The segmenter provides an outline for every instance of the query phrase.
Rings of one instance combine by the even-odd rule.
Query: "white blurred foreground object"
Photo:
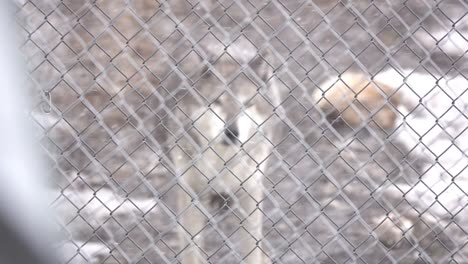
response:
[[[0,116],[0,182],[0,263],[55,263],[50,246],[52,241],[51,232],[51,216],[47,208],[45,187],[41,180],[45,180],[42,173],[38,152],[36,147],[36,143],[33,139],[32,130],[27,122],[28,107],[26,93],[21,86],[21,80],[25,78],[21,73],[21,66],[15,34],[16,25],[12,15],[13,8],[8,1],[1,1],[0,6],[0,32],[2,32],[0,43],[0,87],[1,91]]]

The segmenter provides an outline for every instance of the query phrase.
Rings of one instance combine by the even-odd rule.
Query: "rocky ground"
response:
[[[168,133],[161,121],[171,117],[171,110],[165,106],[177,86],[195,78],[193,73],[206,57],[206,47],[215,41],[228,45],[245,38],[259,49],[270,50],[269,61],[283,101],[277,111],[285,113],[271,118],[277,129],[274,152],[269,159],[264,181],[266,197],[260,204],[264,215],[264,251],[277,263],[467,263],[465,220],[466,152],[467,104],[466,53],[468,48],[466,15],[468,6],[462,1],[346,1],[330,0],[246,1],[156,1],[142,0],[126,1],[16,0],[23,42],[21,47],[26,59],[37,107],[31,115],[40,132],[38,136],[51,169],[52,207],[57,210],[65,236],[59,247],[66,263],[175,263],[179,247],[175,240],[177,210],[174,197],[177,186],[168,157]],[[312,95],[327,80],[345,72],[363,72],[381,78],[422,104],[404,119],[400,112],[399,127],[392,131],[383,131],[371,125],[360,130],[353,130],[342,124],[330,125],[316,107]],[[208,263],[239,263],[229,246],[236,247],[240,242],[239,218],[233,208],[224,212],[210,211],[216,216],[202,233],[211,239],[205,249]]]

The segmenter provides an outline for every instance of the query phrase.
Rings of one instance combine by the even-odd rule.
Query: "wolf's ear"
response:
[[[268,81],[271,77],[273,74],[272,66],[270,64],[268,60],[272,57],[270,53],[271,52],[262,52],[257,55],[249,62],[249,66],[256,75],[264,82],[268,82]]]

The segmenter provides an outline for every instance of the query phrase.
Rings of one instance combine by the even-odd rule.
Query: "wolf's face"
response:
[[[269,81],[271,70],[268,70],[268,65],[261,56],[250,60],[233,60],[231,56],[225,55],[229,58],[220,58],[202,70],[201,76],[190,90],[186,93],[178,104],[183,114],[178,116],[184,118],[187,134],[195,141],[197,146],[192,150],[200,155],[200,162],[210,161],[210,164],[200,165],[199,169],[211,167],[215,170],[203,171],[203,175],[216,175],[227,166],[232,170],[241,170],[246,173],[236,172],[247,176],[253,173],[246,170],[253,170],[267,158],[271,144],[268,140],[271,129],[266,129],[267,121],[274,113],[275,102],[271,86]]]
[[[199,110],[203,112],[198,120],[201,123],[209,124],[210,129],[206,128],[207,136],[213,140],[218,137],[221,142],[226,145],[233,144],[237,145],[246,143],[252,136],[257,129],[261,129],[261,125],[272,112],[272,107],[267,100],[260,94],[261,84],[256,84],[245,74],[238,75],[236,79],[226,84],[218,82],[218,78],[213,73],[208,73],[204,80],[200,83],[201,87],[201,93],[204,93],[207,100],[207,107]]]
[[[219,144],[240,146],[254,140],[257,133],[262,131],[263,123],[272,115],[275,102],[271,98],[269,83],[269,78],[271,74],[267,64],[261,56],[249,61],[234,60],[230,55],[226,55],[203,69],[200,78],[195,84],[191,92],[184,96],[185,100],[190,102],[179,104],[186,109],[185,113],[190,116],[193,122],[193,126],[201,135],[201,144]]]

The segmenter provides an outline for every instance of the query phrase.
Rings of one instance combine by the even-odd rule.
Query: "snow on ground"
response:
[[[405,72],[402,76],[395,71],[386,71],[376,77],[376,80],[398,87],[411,106],[417,106],[414,111],[409,110],[406,120],[398,129],[395,134],[397,140],[404,142],[413,155],[417,155],[419,160],[424,164],[421,180],[414,186],[405,186],[408,193],[408,199],[421,204],[423,208],[431,207],[431,211],[441,215],[449,213],[455,214],[468,203],[468,197],[464,188],[468,183],[468,159],[467,155],[468,147],[468,110],[468,80],[462,76],[458,76],[451,78],[429,75],[431,74]],[[422,104],[417,105],[420,99]]]
[[[429,50],[435,49],[435,52],[442,52],[450,56],[463,56],[468,49],[468,42],[465,33],[456,28],[460,28],[467,25],[463,20],[453,25],[453,27],[448,27],[435,31],[430,31],[430,34],[426,31],[421,30],[415,33],[414,38],[420,43],[425,46]]]
[[[107,245],[118,247],[121,242],[127,235],[114,226],[117,220],[117,225],[130,226],[134,227],[129,229],[137,228],[143,232],[147,232],[143,227],[138,225],[142,214],[150,211],[154,214],[168,215],[159,211],[156,207],[156,199],[125,198],[108,189],[104,188],[96,192],[88,190],[80,191],[73,189],[66,189],[61,194],[51,191],[58,199],[54,202],[54,206],[60,215],[61,223],[66,229],[66,235],[72,238],[65,239],[60,251],[64,260],[68,260],[74,258],[82,258],[91,263],[96,263],[101,255],[108,256],[110,248],[102,243],[101,239],[108,240]],[[70,202],[75,206],[74,210],[62,205]],[[97,240],[93,238],[96,234]],[[96,233],[94,236],[90,232]]]

